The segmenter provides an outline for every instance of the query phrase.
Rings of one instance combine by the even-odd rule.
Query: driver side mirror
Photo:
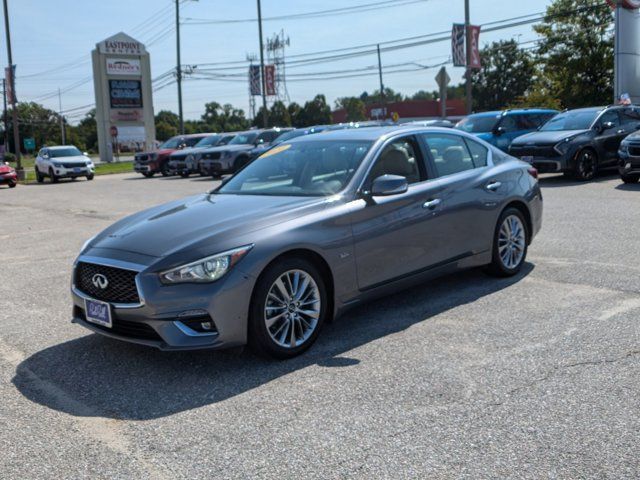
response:
[[[607,130],[614,128],[614,126],[615,126],[613,122],[605,122],[601,124],[600,124],[598,128],[598,131],[601,133]]]
[[[406,177],[402,176],[385,174],[373,180],[372,186],[369,195],[373,197],[378,196],[388,196],[400,194],[407,192],[408,188],[408,182]]]
[[[496,136],[500,136],[506,133],[506,129],[500,125],[493,130],[493,132]]]
[[[264,139],[260,138],[254,141],[254,145],[256,146],[260,145],[264,143]]]

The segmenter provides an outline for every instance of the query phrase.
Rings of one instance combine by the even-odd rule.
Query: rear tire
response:
[[[636,174],[621,174],[621,178],[624,183],[627,184],[633,184],[637,183],[640,179],[640,175]]]
[[[583,181],[590,181],[594,179],[597,173],[598,167],[598,157],[595,151],[587,148],[581,151],[577,156],[573,175],[576,180]]]
[[[184,171],[180,173],[180,176],[183,178],[188,178],[190,174],[188,173],[190,172],[184,172]]]
[[[53,183],[58,183],[59,179],[55,174],[52,168],[50,168],[49,171],[49,176],[52,184]]]
[[[255,352],[261,355],[279,359],[291,358],[304,352],[315,342],[329,313],[327,291],[324,279],[316,267],[305,259],[293,257],[285,259],[271,265],[262,273],[255,286],[250,307],[248,343]]]
[[[492,251],[492,262],[487,266],[486,271],[493,276],[503,277],[507,277],[515,275],[520,271],[526,259],[528,248],[528,242],[529,234],[526,220],[521,211],[515,208],[507,208],[499,217],[494,233],[494,237]]]
[[[236,159],[234,163],[233,169],[234,171],[233,172],[234,174],[244,167],[246,165],[249,163],[249,158],[245,156],[241,156]]]

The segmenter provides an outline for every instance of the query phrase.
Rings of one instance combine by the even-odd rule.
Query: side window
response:
[[[420,156],[419,150],[413,137],[403,137],[403,138],[395,140],[385,147],[379,156],[370,173],[369,178],[369,182],[383,175],[397,175],[406,177],[409,184],[416,183],[426,180],[422,158]]]
[[[475,168],[487,166],[488,150],[486,147],[474,141],[469,139],[465,139],[465,142],[470,152],[473,163]]]
[[[609,110],[602,114],[600,118],[599,123],[600,125],[604,125],[605,123],[609,122],[613,123],[614,127],[620,125],[620,121],[618,113],[616,110]]]
[[[268,131],[260,134],[258,138],[259,143],[261,139],[264,143],[269,143],[273,141],[276,135],[276,132],[272,131]]]
[[[423,134],[422,137],[425,141],[432,155],[438,177],[449,175],[475,168],[471,155],[463,138],[457,135],[445,134]]]
[[[501,121],[499,125],[499,126],[503,128],[505,132],[514,132],[518,130],[519,129],[516,122],[514,118],[514,116],[504,116]]]
[[[636,124],[640,123],[640,112],[637,107],[627,107],[622,110],[622,124]]]
[[[515,115],[514,118],[516,122],[517,126],[517,130],[535,130],[538,126],[535,120],[535,115],[529,114],[521,114],[519,115]]]

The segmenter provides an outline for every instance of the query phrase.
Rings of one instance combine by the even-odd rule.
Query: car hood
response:
[[[567,138],[571,138],[578,135],[588,132],[590,130],[585,130],[552,131],[538,131],[523,135],[517,138],[512,142],[512,146],[518,146],[530,144],[537,144],[546,145],[555,144]]]
[[[140,152],[135,154],[135,157],[147,155],[156,154],[159,156],[171,155],[170,154],[177,151],[176,149],[159,149],[159,150]]]
[[[242,235],[311,213],[326,208],[327,198],[323,198],[212,194],[202,194],[162,205],[137,213],[116,223],[98,235],[91,243],[91,247],[121,250],[156,257],[164,257],[180,251],[198,249],[202,250],[204,256],[216,253],[222,250],[239,246],[232,244]]]
[[[640,141],[640,131],[636,131],[636,132],[630,134],[623,140],[628,141],[633,141],[635,142]]]
[[[66,163],[81,163],[83,164],[90,160],[86,157],[82,155],[78,155],[80,156],[59,157],[55,157],[51,158],[52,163],[53,162]]]

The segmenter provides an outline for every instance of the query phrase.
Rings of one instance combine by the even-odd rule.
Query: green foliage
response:
[[[156,140],[163,142],[172,137],[178,134],[178,128],[170,124],[165,121],[156,122],[155,128],[156,130]]]
[[[366,91],[361,94],[360,98],[366,105],[377,104],[381,103],[382,99],[380,95],[380,90],[378,89],[373,92],[372,94],[368,94]],[[403,95],[394,91],[392,88],[386,87],[384,89],[384,100],[387,102],[399,102],[404,100]]]
[[[539,66],[534,90],[538,96],[547,93],[560,100],[564,107],[570,108],[611,103],[613,96],[614,40],[610,28],[613,17],[612,9],[604,2],[596,4],[582,0],[556,0],[547,8],[545,20],[533,28],[542,38],[538,48],[536,62]]]
[[[501,109],[526,93],[532,84],[534,72],[534,64],[532,56],[529,52],[519,48],[515,40],[495,42],[481,50],[482,68],[473,72],[473,90],[474,110],[483,111]]]
[[[298,103],[294,102],[293,102],[288,105],[287,110],[289,114],[289,116],[291,120],[291,125],[295,127],[299,127],[299,116],[302,109],[302,108]]]
[[[269,117],[269,121],[272,126],[283,127],[287,127],[292,126],[291,117],[287,108],[284,103],[280,101],[276,101],[273,105],[270,112]]]
[[[336,100],[336,107],[342,109],[346,110],[346,120],[349,122],[355,122],[365,120],[367,119],[365,103],[359,98],[355,97],[344,97]]]
[[[331,123],[331,109],[327,103],[325,95],[317,94],[312,101],[307,101],[298,115],[297,122],[297,126],[301,127],[325,124]]]

